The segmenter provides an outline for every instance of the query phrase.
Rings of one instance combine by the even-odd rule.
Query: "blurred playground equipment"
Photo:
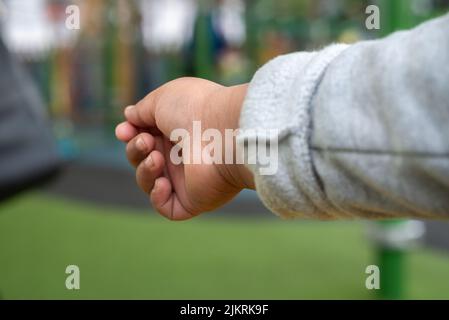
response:
[[[121,111],[125,106],[135,102],[160,84],[180,76],[198,76],[231,85],[249,80],[256,68],[274,56],[288,52],[313,48],[334,41],[352,41],[384,35],[397,29],[406,28],[442,12],[449,2],[440,0],[377,1],[382,13],[382,27],[380,32],[365,29],[365,8],[372,2],[363,0],[311,1],[225,0],[215,1],[175,0],[158,1],[152,0],[95,0],[91,1],[43,0],[30,1],[20,0],[6,0],[3,24],[3,36],[10,49],[25,61],[48,104],[62,153],[69,158],[105,153],[104,162],[113,161],[105,144],[113,149],[117,147],[111,139],[112,128],[121,118]],[[74,4],[80,7],[80,30],[70,30],[65,27],[67,5]]]

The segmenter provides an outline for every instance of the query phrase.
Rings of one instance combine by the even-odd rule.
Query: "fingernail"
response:
[[[147,147],[147,146],[143,138],[138,138],[138,140],[136,142],[136,148],[140,151],[146,151]]]
[[[145,162],[148,167],[152,167],[154,163],[152,158],[150,154],[145,161]]]
[[[127,116],[131,111],[132,113],[132,110],[136,107],[133,105],[126,107],[124,111],[125,116]]]

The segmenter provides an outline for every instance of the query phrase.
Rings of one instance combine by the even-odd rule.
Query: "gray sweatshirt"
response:
[[[316,52],[301,52],[281,56],[264,65],[255,75],[249,86],[240,118],[241,133],[237,141],[250,153],[247,141],[253,139],[247,131],[273,129],[279,130],[276,140],[278,144],[278,169],[274,174],[262,175],[259,164],[247,165],[255,176],[256,188],[261,199],[270,210],[284,218],[340,219],[359,218],[369,219],[406,217],[425,218],[449,218],[449,14],[405,32],[399,32],[380,40],[359,42],[353,45],[332,45]]]

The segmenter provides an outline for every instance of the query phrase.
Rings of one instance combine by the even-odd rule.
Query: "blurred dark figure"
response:
[[[59,171],[61,161],[58,155],[55,142],[51,133],[50,124],[45,114],[45,110],[42,100],[33,84],[27,75],[10,54],[0,38],[0,201],[30,187],[35,186],[53,176]]]

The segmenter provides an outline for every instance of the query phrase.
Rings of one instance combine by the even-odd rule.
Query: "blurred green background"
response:
[[[123,107],[133,103],[164,82],[180,76],[199,76],[230,85],[250,80],[254,71],[271,58],[287,52],[317,48],[334,41],[349,42],[380,37],[398,29],[407,28],[448,11],[449,1],[441,0],[320,0],[248,0],[196,1],[192,0],[140,1],[107,0],[77,1],[54,1],[36,0],[31,8],[22,1],[5,1],[11,12],[29,9],[34,17],[23,30],[24,15],[6,19],[3,36],[9,47],[28,69],[46,102],[61,154],[68,162],[63,174],[49,186],[17,197],[0,205],[0,299],[88,298],[139,299],[347,299],[379,299],[378,293],[365,289],[365,267],[379,263],[379,250],[365,235],[367,222],[329,222],[279,221],[263,208],[254,193],[244,193],[231,206],[188,222],[176,223],[166,221],[152,212],[147,199],[134,187],[133,175],[124,158],[124,146],[114,140],[113,128],[120,120]],[[449,299],[449,244],[447,223],[429,224],[425,245],[411,250],[403,257],[404,266],[400,270],[404,283],[400,298]],[[65,9],[71,3],[81,7],[81,30],[68,32],[64,26]],[[381,30],[365,30],[365,7],[374,3],[381,8]],[[79,265],[81,272],[81,289],[72,291],[65,289],[65,267],[72,264]],[[33,24],[37,33],[26,32]]]
[[[93,205],[40,194],[30,194],[0,207],[0,295],[5,299],[203,299],[367,299],[376,298],[375,292],[365,289],[365,267],[376,262],[375,250],[364,238],[364,224],[359,222],[290,222],[268,219],[228,218],[206,217],[183,223],[173,223],[156,216],[149,209],[142,212],[130,209]],[[425,248],[411,251],[406,258],[407,293],[403,298],[422,299],[449,299],[449,256]],[[65,287],[65,267],[72,264],[80,267],[81,290],[68,291]]]

